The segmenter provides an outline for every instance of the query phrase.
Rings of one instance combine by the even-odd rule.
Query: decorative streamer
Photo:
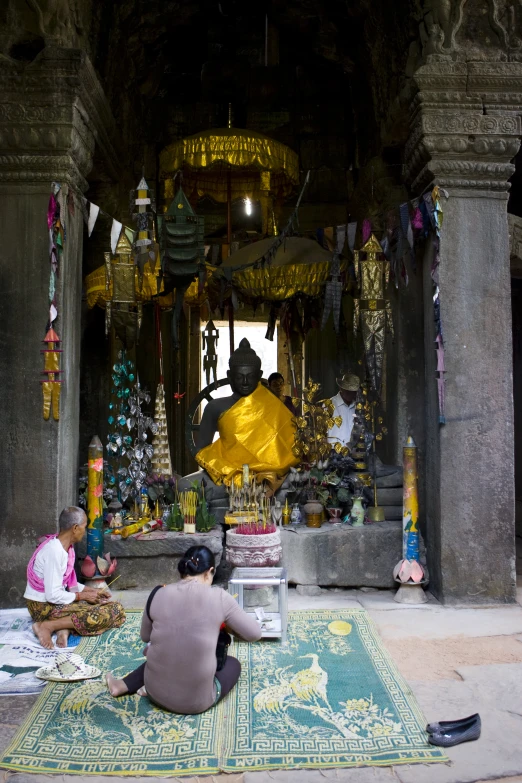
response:
[[[47,377],[42,381],[43,407],[43,418],[49,421],[52,407],[53,420],[59,421],[59,407],[61,384],[60,355],[62,351],[59,346],[61,342],[60,338],[52,327],[58,316],[58,312],[56,304],[56,278],[59,272],[65,237],[65,228],[64,217],[66,200],[60,184],[52,181],[47,211],[47,224],[49,232],[49,248],[50,274],[48,290],[49,311],[45,337],[43,341],[46,347],[42,352],[44,356],[44,369],[42,374]]]
[[[415,230],[423,230],[423,219],[421,211],[419,207],[417,206],[414,211],[412,221],[412,225]]]
[[[350,251],[353,253],[355,245],[356,234],[357,226],[357,222],[350,222],[347,226],[347,230],[348,244]]]
[[[336,251],[331,262],[330,278],[327,282],[325,288],[324,307],[321,325],[321,331],[326,325],[330,312],[332,312],[336,334],[339,334],[340,311],[341,305],[343,284],[340,275],[340,256]]]
[[[436,374],[439,409],[439,424],[445,424],[445,391],[444,386],[445,378],[444,344],[441,317],[439,279],[438,269],[440,262],[440,232],[443,220],[443,214],[440,202],[440,196],[442,192],[447,199],[449,194],[435,186],[430,194],[424,194],[420,206],[422,211],[423,203],[429,219],[435,230],[433,239],[434,253],[431,274],[434,290],[433,298],[434,304],[434,316],[436,327],[435,349],[437,353],[437,367]]]
[[[362,243],[364,244],[369,240],[372,230],[371,221],[367,218],[363,220],[362,229]]]
[[[43,405],[43,417],[45,421],[49,420],[52,406],[53,420],[59,421],[59,407],[61,384],[60,355],[62,351],[59,347],[60,339],[54,329],[50,328],[45,336],[44,341],[45,349],[40,352],[44,354],[44,370],[42,374],[47,377],[42,381]]]
[[[341,255],[343,250],[346,238],[347,226],[348,225],[344,224],[336,227],[336,239],[335,252],[339,255]]]

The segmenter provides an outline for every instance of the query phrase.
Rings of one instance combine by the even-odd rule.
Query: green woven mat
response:
[[[48,685],[2,758],[0,767],[19,771],[93,775],[133,775],[174,776],[278,768],[322,768],[440,762],[448,760],[441,751],[427,744],[423,719],[411,691],[389,657],[365,609],[290,612],[288,646],[276,642],[236,643],[229,651],[241,659],[242,675],[237,687],[215,708],[199,716],[181,716],[158,709],[146,699],[134,695],[112,700],[102,679],[69,684],[53,683]],[[78,651],[89,663],[122,676],[143,662],[139,632],[141,613],[128,613],[125,625],[100,637],[85,639]]]

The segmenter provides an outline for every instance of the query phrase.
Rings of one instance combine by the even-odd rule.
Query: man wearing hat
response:
[[[339,442],[344,446],[348,445],[351,437],[355,408],[355,401],[360,384],[360,380],[358,376],[349,372],[345,372],[342,377],[335,379],[339,388],[339,393],[331,398],[335,410],[332,415],[334,417],[341,416],[342,422],[340,426],[334,425],[329,431],[328,438],[329,442],[333,444]]]

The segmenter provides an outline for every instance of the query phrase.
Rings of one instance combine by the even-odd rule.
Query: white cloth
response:
[[[339,426],[335,425],[329,430],[328,441],[333,444],[340,441],[343,446],[348,445],[350,440],[353,426],[353,422],[355,410],[355,402],[349,405],[343,401],[340,392],[330,399],[334,405],[333,417],[342,416],[342,424]]]
[[[34,570],[37,576],[44,581],[45,592],[41,593],[35,590],[27,583],[24,597],[29,600],[64,605],[72,603],[75,599],[75,592],[68,591],[63,585],[63,579],[67,568],[68,554],[58,539],[54,537],[45,545],[36,556],[34,563]],[[78,592],[83,591],[84,585],[78,584]]]

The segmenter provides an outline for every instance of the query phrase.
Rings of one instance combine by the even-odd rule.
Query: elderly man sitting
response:
[[[52,635],[57,631],[57,647],[66,647],[70,629],[82,636],[96,636],[114,627],[120,627],[125,621],[125,613],[121,603],[110,600],[110,592],[86,587],[77,582],[74,569],[75,557],[74,545],[84,537],[87,525],[87,517],[80,507],[69,507],[62,511],[59,518],[59,533],[47,537],[39,545],[30,560],[27,569],[27,586],[24,594],[30,614],[34,621],[33,630],[41,644],[48,649],[53,649]]]

